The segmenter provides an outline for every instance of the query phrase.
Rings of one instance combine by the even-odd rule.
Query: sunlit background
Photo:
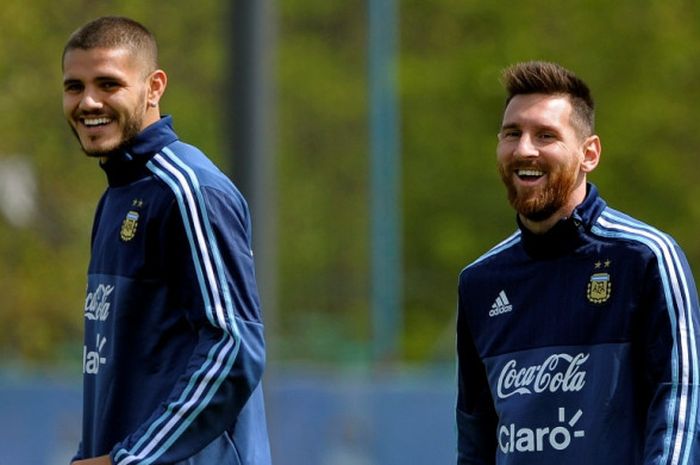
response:
[[[700,132],[694,127],[700,115],[700,4],[688,1],[619,0],[494,2],[467,0],[304,0],[92,1],[4,0],[0,20],[0,464],[67,464],[79,437],[83,308],[92,215],[107,182],[96,162],[84,157],[62,116],[61,51],[69,34],[88,20],[105,14],[130,16],[146,24],[159,39],[161,64],[170,78],[161,109],[173,116],[180,138],[203,149],[241,186],[253,208],[258,276],[266,322],[269,360],[265,382],[273,458],[280,465],[441,465],[455,462],[454,389],[456,284],[459,270],[515,229],[514,218],[495,170],[495,140],[504,103],[498,72],[511,63],[532,59],[554,60],[577,72],[591,87],[597,102],[597,130],[603,141],[602,163],[591,178],[611,205],[670,232],[684,248],[694,269],[700,267],[700,162]]]

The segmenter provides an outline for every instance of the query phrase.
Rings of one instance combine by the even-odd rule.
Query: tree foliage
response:
[[[515,229],[514,215],[508,205],[495,168],[495,137],[504,105],[499,71],[513,62],[535,59],[555,60],[577,72],[590,84],[597,102],[597,129],[603,141],[603,161],[591,178],[611,205],[674,234],[696,270],[700,264],[700,244],[695,239],[700,219],[697,153],[700,135],[692,126],[700,97],[700,36],[698,7],[691,2],[638,0],[553,2],[533,0],[512,4],[468,0],[400,1],[399,89],[401,122],[404,303],[401,361],[420,363],[453,359],[457,275],[460,269]],[[39,361],[78,360],[90,226],[95,204],[105,185],[103,172],[82,155],[61,114],[60,52],[69,33],[87,20],[102,14],[124,14],[142,21],[155,31],[161,46],[161,62],[171,78],[162,108],[175,116],[176,128],[184,140],[199,146],[228,169],[222,119],[226,109],[227,67],[228,3],[221,0],[149,2],[67,0],[62,2],[8,0],[0,12],[0,76],[4,90],[0,95],[0,159],[19,156],[30,161],[38,177],[39,214],[29,227],[17,227],[0,215],[0,313],[0,348],[7,356]],[[278,350],[270,359],[308,359],[320,361],[367,361],[372,334],[369,311],[369,209],[368,176],[367,3],[313,0],[277,1],[276,102],[279,251],[279,307],[273,334]]]
[[[134,2],[94,2],[72,1],[58,3],[35,0],[31,3],[9,0],[0,12],[0,41],[4,50],[0,57],[0,76],[5,90],[0,96],[0,159],[18,157],[29,161],[38,179],[38,214],[31,225],[19,229],[0,214],[0,327],[5,329],[0,337],[0,348],[5,357],[36,361],[78,361],[82,342],[82,313],[89,248],[90,227],[96,202],[105,186],[105,178],[96,161],[85,159],[64,120],[61,108],[62,88],[61,55],[64,44],[71,32],[90,19],[102,15],[124,15],[136,18],[148,24],[162,43],[161,64],[168,70],[171,81],[163,103],[167,112],[178,112],[176,124],[183,138],[190,140],[220,159],[217,89],[221,87],[221,65],[224,52],[220,44],[224,23],[216,23],[224,4],[207,0],[198,3],[198,8],[183,14],[182,5],[177,2],[140,3]],[[160,18],[173,18],[164,23]]]

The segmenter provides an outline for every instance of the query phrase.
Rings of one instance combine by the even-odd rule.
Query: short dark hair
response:
[[[550,95],[566,95],[570,100],[573,108],[572,123],[581,137],[586,137],[594,134],[595,118],[595,105],[588,86],[585,82],[569,70],[555,63],[540,61],[530,61],[513,65],[505,69],[502,74],[502,80],[507,91],[506,106],[515,95],[539,93]]]
[[[150,72],[158,68],[158,52],[155,36],[142,24],[129,18],[116,16],[106,16],[92,20],[74,32],[70,37],[63,50],[62,63],[67,52],[72,49],[79,49],[88,50],[94,48],[127,48],[135,54],[144,58]]]

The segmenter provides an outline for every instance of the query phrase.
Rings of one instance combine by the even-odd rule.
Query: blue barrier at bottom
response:
[[[379,379],[363,379],[345,375],[270,369],[265,382],[268,421],[274,465],[445,465],[455,463],[454,390],[453,377],[444,375],[400,376],[383,376]],[[0,465],[67,465],[76,448],[80,432],[81,405],[79,379],[70,384],[57,379],[4,377],[0,374]]]
[[[0,377],[0,465],[66,465],[75,452],[80,431],[81,410],[80,386],[51,379],[40,378],[22,379],[13,378],[9,380]]]

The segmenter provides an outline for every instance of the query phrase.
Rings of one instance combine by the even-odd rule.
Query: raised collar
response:
[[[573,251],[589,241],[588,234],[599,215],[606,206],[606,202],[601,198],[595,185],[588,183],[586,196],[583,202],[576,207],[570,217],[561,220],[546,232],[542,234],[536,234],[527,229],[518,218],[518,225],[522,234],[522,243],[527,254],[535,258],[553,258]]]
[[[172,116],[163,116],[160,120],[150,125],[141,132],[125,147],[121,147],[108,155],[107,160],[99,165],[106,172],[109,187],[117,187],[125,185],[149,175],[149,172],[145,165],[154,155],[164,147],[179,139],[172,127]]]

